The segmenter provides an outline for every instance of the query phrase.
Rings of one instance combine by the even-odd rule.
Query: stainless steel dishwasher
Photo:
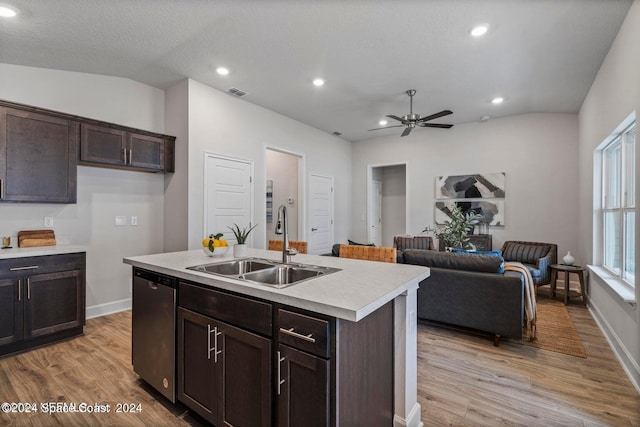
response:
[[[176,338],[175,330],[176,326],[176,297],[177,279],[134,267],[133,275],[132,334],[132,362],[134,370],[140,377],[172,402],[176,403],[176,352],[175,348]]]

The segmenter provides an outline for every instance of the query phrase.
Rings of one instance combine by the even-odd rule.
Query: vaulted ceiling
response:
[[[413,111],[425,116],[447,108],[455,113],[433,121],[459,124],[481,120],[482,116],[497,117],[532,112],[577,112],[633,0],[179,0],[1,0],[19,9],[16,18],[0,20],[0,62],[123,77],[164,89],[187,77],[224,91],[234,87],[246,92],[244,99],[327,132],[340,132],[350,142],[383,135],[400,135],[400,128],[370,132],[387,113],[402,116],[410,112],[406,89],[417,89]],[[479,23],[489,25],[483,37],[471,37],[470,30]],[[326,81],[320,88],[311,84],[318,76]],[[225,77],[215,70],[222,65],[230,71]],[[504,97],[502,104],[493,105],[494,97]]]

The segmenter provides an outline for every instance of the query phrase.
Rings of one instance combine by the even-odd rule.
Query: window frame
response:
[[[637,129],[635,119],[621,131],[616,132],[601,150],[601,170],[602,174],[601,189],[601,216],[602,226],[600,238],[600,243],[602,251],[602,267],[618,279],[622,281],[632,288],[635,288],[635,233],[631,236],[633,245],[634,257],[629,261],[633,263],[631,278],[627,273],[628,264],[626,251],[627,245],[627,217],[628,213],[633,213],[635,232],[635,216],[636,212],[635,193],[635,182],[636,164],[635,157]],[[617,214],[618,223],[616,252],[619,266],[608,265],[607,248],[607,214]],[[616,166],[612,168],[608,152],[616,149],[620,148]],[[619,193],[614,196],[618,201],[610,204],[611,196],[610,191],[612,178],[618,182],[615,189]],[[618,176],[612,177],[609,169],[617,169],[613,172]],[[632,194],[627,193],[629,188]]]

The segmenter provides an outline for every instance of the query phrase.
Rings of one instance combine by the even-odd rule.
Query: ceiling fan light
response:
[[[313,85],[317,87],[323,86],[325,82],[322,78],[317,78],[313,80]]]
[[[474,27],[470,30],[470,34],[474,37],[478,37],[482,36],[487,33],[488,29],[488,25],[484,24],[480,25],[478,25]]]
[[[387,125],[388,121],[387,123],[387,120],[383,120],[385,119],[379,121],[379,125],[383,126]]]
[[[495,105],[501,104],[504,100],[504,98],[502,97],[496,97],[490,102]]]
[[[225,76],[229,74],[229,69],[225,67],[218,67],[216,70],[216,72],[220,75],[221,75]]]

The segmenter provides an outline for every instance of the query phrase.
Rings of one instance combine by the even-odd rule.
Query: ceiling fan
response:
[[[452,127],[452,124],[426,123],[431,120],[439,118],[453,113],[449,110],[444,110],[439,112],[422,118],[419,114],[413,114],[413,97],[417,90],[412,89],[405,91],[410,98],[410,113],[402,117],[399,117],[395,115],[387,115],[385,116],[403,123],[401,125],[387,126],[379,128],[369,129],[369,131],[399,127],[405,127],[404,131],[402,132],[401,137],[407,136],[416,126],[423,127],[443,128],[447,129]]]

